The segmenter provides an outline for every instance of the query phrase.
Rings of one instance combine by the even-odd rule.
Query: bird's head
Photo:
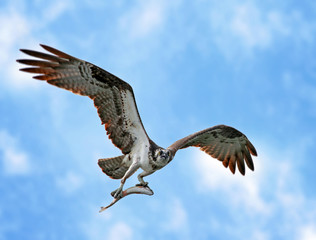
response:
[[[161,148],[157,148],[155,152],[155,156],[156,162],[163,163],[161,164],[166,164],[170,162],[171,161],[173,156],[172,155],[170,151],[171,150]]]

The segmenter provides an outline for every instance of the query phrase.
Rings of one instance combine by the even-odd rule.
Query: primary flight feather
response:
[[[26,72],[38,74],[32,78],[43,80],[50,84],[66,89],[80,95],[87,96],[92,99],[102,123],[105,127],[107,134],[115,146],[121,150],[123,155],[112,158],[99,159],[98,163],[104,173],[115,179],[121,179],[121,183],[118,189],[112,192],[112,196],[116,199],[122,198],[122,191],[125,181],[140,168],[144,171],[138,175],[139,184],[137,185],[149,188],[143,178],[166,166],[174,157],[178,150],[192,146],[198,147],[211,156],[219,160],[234,173],[237,166],[241,174],[245,175],[245,163],[251,170],[255,170],[251,155],[257,156],[256,150],[252,144],[244,134],[237,130],[231,127],[223,125],[218,125],[192,134],[177,141],[165,149],[157,145],[148,137],[141,120],[137,107],[132,87],[127,83],[119,78],[95,65],[69,55],[54,48],[44,45],[40,45],[51,54],[31,50],[21,49],[22,52],[38,59],[19,59],[17,62],[30,66],[19,70]]]

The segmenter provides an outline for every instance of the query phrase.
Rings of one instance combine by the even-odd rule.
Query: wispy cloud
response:
[[[3,168],[4,173],[10,175],[22,175],[29,174],[31,171],[31,166],[29,161],[29,157],[27,153],[19,148],[19,144],[17,139],[8,133],[4,130],[0,130],[0,155],[2,160]]]
[[[25,12],[26,4],[20,4],[19,7],[16,6],[17,2],[13,1],[0,11],[0,49],[1,53],[0,58],[0,65],[2,66],[0,70],[7,80],[1,82],[2,88],[5,87],[9,90],[14,88],[14,90],[28,88],[33,88],[37,85],[35,81],[26,79],[25,74],[17,71],[21,65],[17,64],[15,60],[23,55],[19,52],[19,48],[23,48],[28,46],[34,49],[38,48],[38,43],[41,42],[34,37],[38,31],[42,31],[42,36],[46,34],[45,28],[50,23],[57,20],[66,10],[70,10],[72,7],[71,1],[62,1],[58,0],[53,2],[50,4],[45,3],[44,10],[39,13],[35,18],[30,18]]]
[[[64,176],[56,177],[56,184],[58,188],[62,190],[65,194],[71,194],[77,191],[82,185],[83,184],[82,179],[79,175],[73,172],[69,171]]]
[[[242,3],[238,2],[229,2],[229,5],[226,0],[226,4],[215,4],[213,8],[210,11],[210,24],[213,34],[215,42],[228,59],[234,58],[236,56],[252,56],[254,51],[267,49],[275,46],[280,43],[280,40],[286,40],[295,43],[299,42],[314,41],[313,37],[315,30],[314,24],[306,21],[299,11],[289,13],[279,9],[277,5],[274,5],[267,9],[261,6],[262,3],[251,1],[247,1]]]
[[[196,167],[201,176],[200,181],[202,181],[198,183],[199,191],[205,192],[209,191],[218,193],[222,196],[226,196],[228,200],[235,199],[228,205],[237,208],[241,206],[250,212],[268,213],[270,208],[268,203],[265,202],[260,195],[260,179],[262,171],[262,162],[257,159],[255,160],[256,174],[252,173],[250,170],[246,173],[246,177],[242,176],[238,172],[234,175],[219,162],[201,151],[197,151],[195,156],[193,158],[196,162]]]
[[[6,75],[6,80],[1,82],[2,88],[5,86],[12,88],[19,88],[31,85],[33,84],[29,81],[22,81],[23,77],[17,70],[18,69],[18,65],[15,61],[18,55],[18,45],[20,45],[22,41],[26,44],[30,44],[32,40],[31,33],[31,24],[28,18],[11,7],[5,10],[8,11],[0,11],[0,25],[2,26],[0,30],[0,50],[1,48],[0,64],[2,67],[0,70],[5,77]]]
[[[252,224],[252,232],[253,236],[260,236],[261,239],[269,239],[269,237],[276,234],[271,230],[264,230],[271,220],[278,216],[279,225],[275,226],[281,237],[305,236],[309,236],[314,234],[312,226],[316,221],[315,212],[315,201],[304,194],[301,190],[300,181],[301,177],[299,172],[296,171],[297,167],[294,164],[295,154],[287,150],[284,152],[269,150],[261,146],[260,157],[254,159],[256,168],[254,173],[246,173],[247,176],[233,175],[226,169],[222,165],[219,161],[215,160],[203,153],[196,152],[195,156],[196,162],[196,168],[201,178],[197,183],[199,191],[214,193],[220,198],[224,205],[234,213],[250,222],[252,218],[261,218],[256,224]],[[229,228],[230,223],[228,222],[226,227]]]
[[[27,35],[29,35],[31,26],[30,25],[28,20],[23,16],[14,10],[10,9],[6,12],[0,12],[0,23],[2,27],[1,26],[0,33],[0,37],[1,51],[2,53],[0,57],[0,64],[7,62],[8,57],[10,53],[18,40],[22,38],[22,39]]]
[[[130,37],[135,39],[148,36],[160,28],[164,21],[166,16],[165,17],[164,1],[159,2],[157,1],[139,1],[136,5],[124,15],[120,18],[119,23],[119,27],[124,31],[128,33]]]
[[[300,240],[312,240],[316,239],[316,224],[314,225],[310,225],[302,226],[302,227],[299,232],[299,234],[297,239]]]
[[[187,213],[180,199],[175,199],[170,203],[168,205],[166,211],[167,214],[168,212],[168,218],[164,220],[163,225],[164,229],[167,231],[176,232],[180,232],[184,233],[185,231],[184,229],[188,230],[188,218]]]
[[[124,240],[135,239],[134,228],[126,222],[121,219],[123,218],[117,218],[117,216],[113,216],[110,211],[101,214],[96,212],[97,206],[90,206],[91,211],[90,214],[84,221],[82,221],[80,229],[87,238],[87,239],[96,240],[106,239],[113,240]],[[137,216],[133,219],[137,220]],[[142,235],[143,234],[137,234]]]
[[[236,36],[244,46],[245,45],[250,48],[259,47],[266,47],[270,45],[272,36],[271,31],[270,23],[263,18],[262,14],[257,7],[251,4],[244,4],[246,5],[235,6],[234,13],[232,17],[230,25],[230,29],[232,30],[232,34]]]
[[[56,21],[62,14],[74,8],[75,7],[75,3],[71,0],[57,0],[49,3],[50,4],[45,3],[45,8],[42,12],[41,15],[42,13],[41,19],[43,20],[39,23],[42,24],[43,24],[43,26],[47,25],[48,23]]]
[[[125,223],[123,222],[119,222],[115,224],[111,227],[111,228],[108,234],[107,239],[112,240],[126,240],[133,239],[133,231],[131,227]]]
[[[292,115],[300,115],[299,111],[303,108],[308,110],[308,111],[312,116],[316,117],[316,111],[315,107],[316,97],[316,84],[306,80],[304,76],[300,73],[296,71],[290,70],[286,70],[288,71],[284,72],[281,80],[284,88],[285,93],[288,94],[288,99],[287,103],[291,112],[288,112],[291,116],[292,121],[298,118]],[[311,74],[313,73],[308,73]]]

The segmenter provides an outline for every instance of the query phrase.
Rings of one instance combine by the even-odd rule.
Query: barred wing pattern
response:
[[[147,134],[142,123],[138,112],[132,87],[127,83],[108,72],[88,62],[76,58],[51,47],[44,45],[40,45],[46,50],[53,54],[48,54],[31,50],[21,49],[22,52],[39,59],[22,59],[16,60],[20,63],[32,66],[20,69],[21,71],[40,74],[32,78],[40,80],[44,80],[51,84],[64,89],[69,90],[76,94],[87,96],[93,100],[102,124],[104,124],[108,135],[114,145],[121,149],[123,154],[128,154],[138,141],[143,141],[148,138]]]
[[[177,141],[167,148],[175,154],[177,150],[189,147],[191,146],[200,147],[200,149],[213,157],[221,161],[227,169],[228,165],[232,173],[235,173],[236,163],[241,174],[244,175],[245,173],[245,162],[250,169],[254,171],[254,166],[251,155],[258,156],[255,148],[244,134],[237,130],[231,127],[223,125],[219,125],[212,127],[190,135]]]

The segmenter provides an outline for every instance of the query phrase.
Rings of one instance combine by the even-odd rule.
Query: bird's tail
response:
[[[104,173],[110,177],[114,179],[121,179],[124,175],[128,169],[128,167],[123,164],[123,160],[125,156],[126,155],[124,155],[116,157],[100,159],[98,160],[98,164]]]

